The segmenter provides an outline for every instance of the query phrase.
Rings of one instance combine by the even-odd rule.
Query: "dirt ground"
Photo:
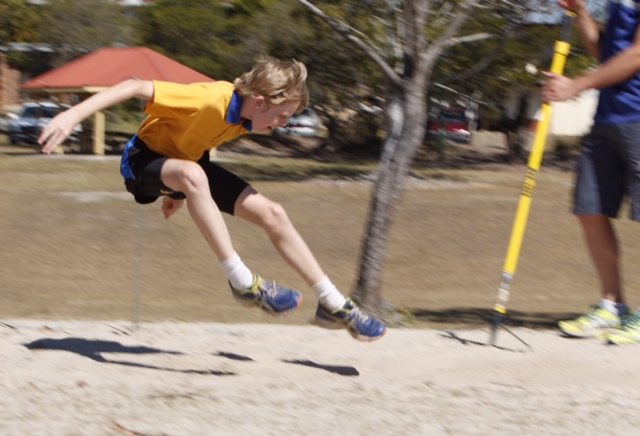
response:
[[[143,436],[346,435],[426,435],[433,436],[484,435],[567,436],[581,434],[625,435],[640,424],[640,378],[637,370],[640,360],[636,347],[605,346],[598,340],[569,340],[551,332],[520,328],[514,329],[534,350],[527,351],[507,334],[501,335],[498,342],[509,349],[463,345],[429,329],[392,329],[382,341],[361,344],[343,332],[296,325],[145,322],[133,330],[129,322],[7,320],[0,324],[0,433],[4,435],[91,436]]]
[[[640,385],[638,348],[607,346],[602,339],[570,340],[551,330],[558,319],[579,315],[599,299],[594,272],[585,254],[581,232],[569,211],[572,174],[556,162],[540,172],[509,306],[510,335],[500,330],[495,347],[486,346],[489,314],[495,299],[524,174],[524,164],[500,164],[500,159],[467,151],[434,165],[424,161],[415,169],[394,224],[384,274],[384,294],[389,301],[413,317],[405,326],[394,326],[382,340],[371,343],[356,342],[345,332],[308,326],[316,305],[314,295],[280,258],[263,233],[229,216],[227,220],[237,250],[251,269],[303,292],[303,305],[289,317],[266,318],[261,312],[243,309],[231,297],[224,275],[184,210],[167,222],[160,216],[159,205],[137,206],[123,188],[116,156],[43,156],[25,149],[0,146],[0,435],[152,436],[325,434],[359,435],[528,435],[625,434],[640,425]],[[262,193],[282,203],[329,275],[345,294],[354,282],[371,187],[367,178],[353,176],[373,167],[365,163],[322,163],[273,157],[277,149],[257,158],[251,149],[219,154],[220,161],[249,176]],[[625,249],[626,278],[631,305],[640,304],[636,283],[640,282],[637,226],[624,218],[617,223]]]
[[[274,323],[272,319],[238,306],[231,297],[225,277],[185,211],[167,221],[162,218],[158,204],[138,207],[124,190],[118,171],[118,156],[101,157],[72,155],[45,156],[23,149],[4,146],[0,150],[0,319],[65,319],[243,323]],[[409,326],[438,329],[449,326],[484,325],[495,300],[525,168],[524,164],[490,164],[468,169],[442,169],[431,172],[431,178],[412,180],[405,194],[390,239],[384,275],[384,293],[388,301],[414,316]],[[545,166],[539,175],[517,273],[511,288],[508,324],[538,328],[552,328],[558,319],[574,316],[587,310],[600,297],[594,272],[585,252],[581,232],[569,211],[572,172]],[[354,282],[371,189],[370,182],[325,177],[299,181],[252,181],[262,193],[282,203],[333,282],[347,295]],[[261,231],[228,216],[227,222],[238,253],[249,266],[263,276],[301,290],[305,302],[295,314],[276,320],[278,324],[306,325],[312,317],[316,306],[315,296],[279,256]],[[625,271],[630,305],[640,304],[636,283],[640,283],[640,270],[628,267],[639,263],[640,232],[626,217],[617,222],[625,252]],[[219,153],[220,161],[252,159],[244,155]]]

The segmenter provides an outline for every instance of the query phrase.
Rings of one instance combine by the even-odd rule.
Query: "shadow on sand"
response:
[[[468,327],[481,328],[488,327],[491,323],[493,315],[492,310],[485,308],[474,308],[455,307],[436,310],[431,310],[415,308],[407,311],[419,322],[423,322],[433,324],[440,324],[447,327],[464,325]],[[558,321],[575,318],[583,314],[570,312],[560,313],[536,312],[527,312],[512,310],[508,310],[504,324],[510,327],[524,327],[533,329],[556,330]]]
[[[80,338],[69,338],[59,339],[43,338],[24,345],[31,350],[47,350],[68,351],[101,363],[107,363],[147,369],[152,369],[189,374],[212,375],[224,376],[236,374],[231,372],[212,370],[196,370],[167,368],[133,362],[117,360],[106,359],[101,353],[114,353],[139,355],[144,354],[158,354],[183,355],[184,353],[141,346],[126,346],[114,341],[95,340],[91,340]]]
[[[358,376],[360,375],[356,368],[349,366],[339,366],[320,364],[307,360],[295,359],[297,360],[283,360],[283,362],[293,364],[305,366],[320,369],[343,376]]]

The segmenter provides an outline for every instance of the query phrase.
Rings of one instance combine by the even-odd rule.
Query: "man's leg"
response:
[[[602,290],[602,298],[598,305],[587,313],[573,320],[561,321],[557,325],[565,335],[573,337],[600,337],[612,331],[620,325],[622,316],[628,312],[622,293],[619,265],[619,251],[617,237],[610,218],[605,215],[589,215],[577,214],[578,218],[583,228],[586,242],[591,259],[597,271]]]
[[[640,144],[637,139],[640,132],[640,123],[635,123],[624,127],[627,129],[625,137],[625,149],[629,164],[628,193],[631,205],[631,218],[636,222],[640,222],[640,168],[637,164],[640,158]],[[640,309],[634,314],[636,315],[623,317],[621,325],[618,330],[608,334],[606,337],[609,343],[618,344],[635,344],[640,342]]]
[[[592,261],[597,271],[601,283],[603,299],[612,301],[616,303],[624,303],[624,298],[622,292],[621,279],[619,267],[620,263],[620,255],[617,237],[610,218],[604,215],[578,215],[578,218],[583,228],[586,241]]]
[[[624,156],[620,149],[620,145],[627,140],[618,126],[595,124],[590,134],[583,143],[582,151],[578,161],[573,210],[583,227],[586,244],[600,281],[602,298],[596,306],[584,315],[573,320],[561,321],[557,324],[561,331],[568,336],[581,337],[599,337],[617,328],[621,322],[621,317],[628,313],[628,309],[623,300],[619,258],[620,252],[616,234],[610,217],[616,216],[624,197],[626,168]]]
[[[598,305],[584,315],[579,317],[574,320],[562,321],[558,323],[559,328],[565,335],[575,337],[599,337],[610,332],[620,325],[622,316],[628,313],[622,292],[619,264],[620,255],[617,237],[610,218],[605,215],[588,215],[578,214],[578,218],[583,228],[586,242],[591,259],[596,269],[601,284],[602,298]]]

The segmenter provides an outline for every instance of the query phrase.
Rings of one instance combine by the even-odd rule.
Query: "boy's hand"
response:
[[[56,115],[46,126],[38,139],[38,143],[43,146],[42,148],[42,152],[48,154],[52,153],[73,131],[76,126],[81,121],[78,116],[77,112],[73,107]]]
[[[164,215],[165,219],[168,219],[174,214],[183,206],[184,200],[179,200],[173,199],[164,195],[161,209]]]

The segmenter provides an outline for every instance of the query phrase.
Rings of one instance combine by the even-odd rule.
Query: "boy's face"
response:
[[[253,133],[270,133],[277,127],[285,126],[290,118],[298,108],[299,102],[295,101],[289,101],[277,106],[270,106],[264,101],[259,98],[255,100],[256,108],[251,119]]]

